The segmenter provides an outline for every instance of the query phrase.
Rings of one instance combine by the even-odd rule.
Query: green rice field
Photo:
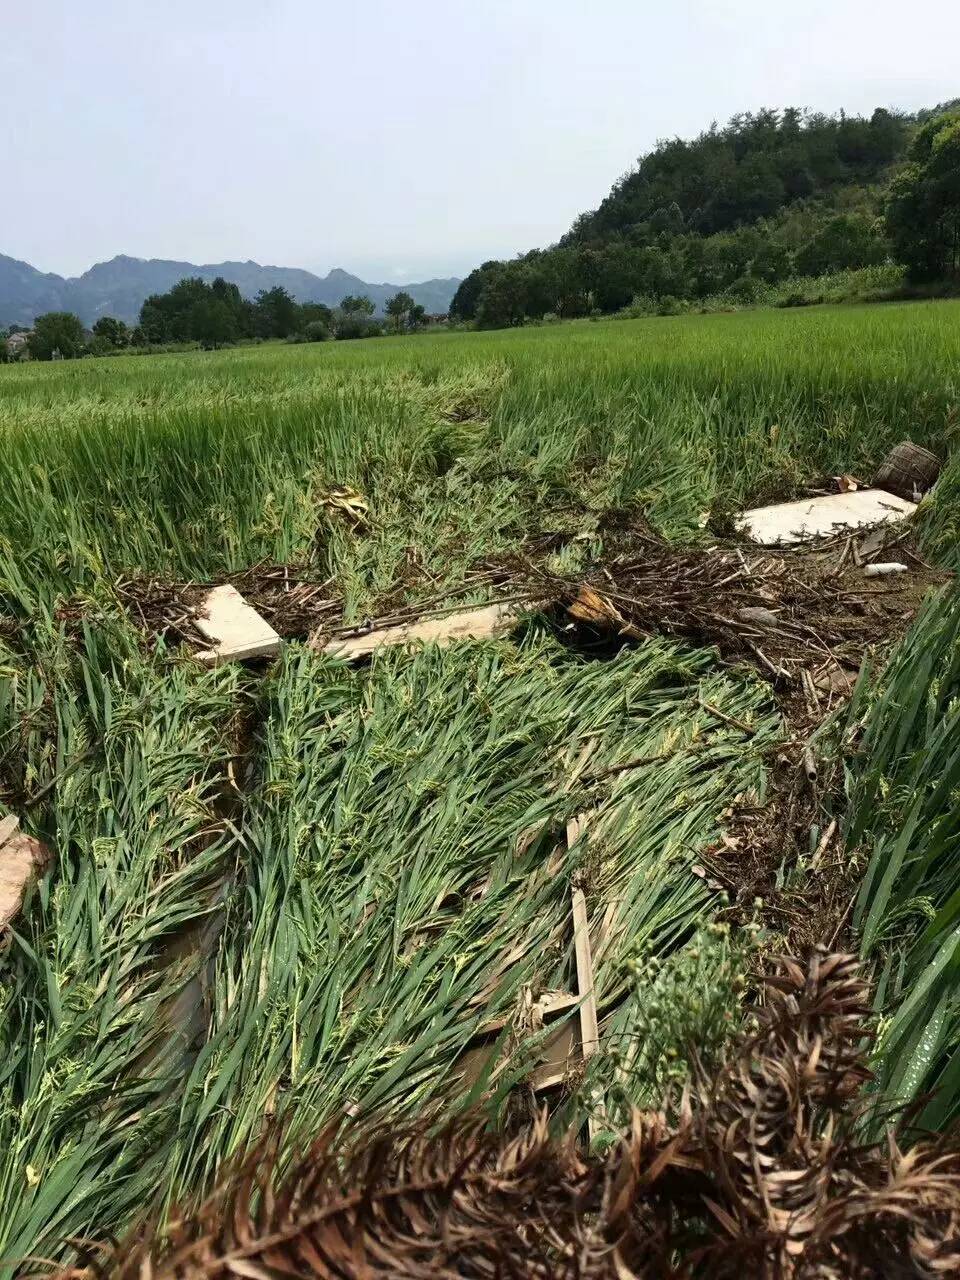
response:
[[[905,437],[946,459],[941,482],[916,517],[922,554],[948,569],[960,563],[960,303],[939,302],[569,324],[516,330],[0,367],[0,805],[54,851],[56,864],[33,888],[0,957],[0,1259],[72,1256],[67,1239],[121,1233],[140,1213],[200,1195],[270,1117],[282,1118],[291,1150],[329,1119],[373,1111],[404,1117],[483,1102],[494,1119],[533,1103],[524,1084],[546,1032],[518,1015],[533,994],[572,989],[571,885],[584,888],[592,938],[602,1047],[557,1103],[557,1124],[591,1118],[597,1142],[687,1073],[693,1045],[708,1063],[743,1020],[748,971],[778,941],[763,914],[738,929],[716,919],[726,894],[698,869],[736,802],[766,803],[777,750],[790,731],[768,683],[705,650],[660,636],[594,662],[534,613],[515,637],[385,654],[358,668],[292,640],[270,666],[203,668],[188,651],[143,634],[121,587],[140,578],[208,583],[258,564],[299,566],[336,596],[349,623],[445,597],[482,601],[489,589],[477,568],[549,532],[560,567],[603,556],[608,516],[650,525],[676,544],[704,541],[703,516],[796,495],[812,476],[869,473]],[[830,729],[843,790],[841,853],[857,876],[847,924],[878,980],[878,1091],[925,1101],[922,1122],[937,1128],[960,1112],[960,606],[949,585],[931,599],[889,661],[874,661]],[[456,1067],[489,1022],[499,1020],[498,1052],[468,1084]],[[587,806],[595,816],[585,835],[564,846],[565,823]],[[368,506],[352,521],[328,498],[352,489]]]

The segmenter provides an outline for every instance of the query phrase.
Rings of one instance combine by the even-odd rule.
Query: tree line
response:
[[[132,327],[112,316],[100,317],[88,333],[79,318],[71,312],[53,312],[37,317],[25,340],[30,357],[41,360],[76,358],[85,354],[106,355],[128,348],[148,350],[193,342],[211,350],[243,340],[283,339],[294,343],[382,336],[386,332],[415,332],[426,324],[425,308],[402,290],[386,301],[386,319],[376,318],[374,302],[365,295],[346,295],[335,309],[318,302],[299,303],[283,286],[260,291],[254,300],[243,298],[238,287],[219,277],[208,283],[199,278],[184,278],[166,293],[149,296],[142,305],[137,325]],[[22,331],[14,325],[8,336]],[[6,343],[8,356],[12,355],[10,342]]]
[[[879,109],[869,118],[807,115],[795,109],[735,117],[724,129],[713,127],[694,141],[664,141],[617,184],[595,212],[582,215],[556,246],[481,265],[461,283],[451,305],[451,318],[502,328],[551,315],[560,318],[614,312],[645,299],[659,304],[718,296],[749,304],[766,287],[798,276],[809,277],[896,261],[904,265],[911,282],[956,280],[960,267],[960,111],[956,108],[910,117]]]

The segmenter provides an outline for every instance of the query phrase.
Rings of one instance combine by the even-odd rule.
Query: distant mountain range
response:
[[[148,260],[122,255],[96,265],[74,279],[39,271],[28,264],[0,254],[0,328],[13,324],[29,326],[37,315],[52,310],[71,310],[90,326],[101,316],[110,315],[135,324],[145,297],[168,290],[184,277],[199,277],[208,282],[219,276],[237,285],[244,296],[253,299],[259,290],[282,285],[300,302],[321,302],[335,307],[345,295],[368,295],[381,313],[386,300],[402,288],[431,314],[445,313],[460,282],[454,278],[399,285],[367,282],[337,267],[323,278],[301,269],[261,265],[252,261],[197,265],[187,262],[153,259]]]

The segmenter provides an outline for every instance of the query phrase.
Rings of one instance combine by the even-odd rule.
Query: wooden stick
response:
[[[599,1050],[599,1031],[587,908],[583,890],[577,885],[572,885],[571,890],[578,994],[580,998],[579,1018],[580,1022],[582,1056],[585,1064]],[[586,819],[578,816],[568,820],[566,832],[568,849],[573,847],[584,830]],[[595,1137],[599,1129],[596,1117],[591,1115],[588,1120],[588,1129],[591,1140]]]
[[[0,848],[16,833],[19,826],[19,818],[15,815],[11,814],[4,818],[0,823]]]
[[[724,712],[709,702],[701,699],[700,706],[713,717],[751,737],[755,735],[756,729],[745,722]]]
[[[837,820],[835,818],[830,821],[821,838],[809,866],[810,871],[815,871],[837,829]]]

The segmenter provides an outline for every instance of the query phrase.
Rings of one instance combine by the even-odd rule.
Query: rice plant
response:
[[[709,655],[655,643],[608,665],[569,660],[553,639],[533,633],[518,650],[505,641],[381,658],[368,676],[304,651],[291,650],[272,682],[266,736],[260,746],[261,780],[251,799],[243,837],[242,876],[219,951],[215,1021],[185,1090],[175,1193],[208,1183],[222,1161],[254,1138],[265,1111],[287,1117],[289,1141],[344,1111],[405,1113],[468,1100],[454,1066],[483,1024],[515,1009],[521,990],[571,990],[571,879],[583,875],[597,939],[596,980],[599,1003],[612,1011],[622,999],[635,954],[669,955],[691,935],[714,895],[690,870],[698,849],[718,833],[721,812],[735,794],[762,783],[764,748],[782,732],[763,689],[716,676]],[[710,740],[701,694],[756,722],[752,739],[728,730]],[[600,817],[594,842],[563,851],[564,822],[581,807]],[[590,775],[627,758],[662,755],[663,760],[590,783]],[[590,772],[573,792],[563,786],[572,760],[589,747]]]
[[[879,974],[878,1007],[884,1019],[879,1043],[878,1086],[884,1094],[910,1102],[934,1090],[918,1120],[936,1130],[960,1113],[960,987],[956,981],[960,956],[960,892],[956,881],[960,860],[960,807],[956,804],[960,779],[960,595],[955,591],[933,598],[875,686],[863,681],[850,713],[852,729],[862,724],[862,736],[848,769],[849,810],[847,844],[870,855],[854,914],[864,954],[875,962]]]
[[[744,672],[719,669],[715,654],[653,640],[608,662],[585,662],[536,621],[518,641],[383,656],[358,671],[293,644],[269,674],[202,670],[183,655],[147,645],[124,615],[116,581],[139,574],[204,582],[262,561],[307,564],[334,581],[349,621],[446,593],[483,596],[471,575],[488,557],[522,554],[530,534],[552,533],[559,565],[603,552],[605,514],[626,511],[673,539],[698,539],[704,510],[792,493],[813,474],[867,473],[902,436],[947,452],[957,423],[960,304],[578,324],[497,334],[440,334],[380,343],[284,347],[0,368],[0,802],[53,848],[57,868],[35,888],[1,956],[0,1260],[41,1252],[67,1256],[66,1238],[121,1230],[147,1202],[200,1193],[271,1115],[285,1120],[290,1149],[325,1118],[374,1110],[407,1119],[425,1107],[458,1111],[484,1095],[492,1118],[523,1097],[539,1031],[518,1019],[527,992],[574,989],[570,885],[584,887],[605,1050],[570,1087],[558,1124],[647,1102],[690,1061],[691,1041],[708,1057],[737,1029],[749,943],[711,925],[718,894],[693,868],[739,793],[763,800],[771,751],[785,731],[766,688]],[[855,920],[883,976],[882,1078],[903,1093],[945,1084],[935,1121],[954,1112],[956,1040],[952,817],[957,612],[953,605],[929,612],[875,691],[860,686],[866,732],[850,773],[850,842],[873,857]],[[495,1059],[473,1088],[458,1069],[480,1029],[500,1016],[505,1026]],[[954,463],[924,525],[931,551],[950,556]],[[362,527],[343,521],[324,496],[348,484],[369,504]],[[584,834],[567,849],[565,823],[587,813]]]
[[[28,816],[56,852],[56,875],[43,880],[11,933],[2,964],[0,1118],[0,1257],[6,1262],[58,1246],[65,1237],[120,1227],[154,1190],[162,1169],[161,1154],[175,1133],[171,1092],[182,1067],[183,1033],[172,1013],[196,966],[190,953],[176,948],[177,939],[208,914],[224,858],[223,825],[215,806],[230,751],[229,728],[236,699],[237,671],[200,674],[187,668],[158,669],[113,657],[90,635],[79,653],[65,654],[56,636],[39,677],[8,662],[4,678],[3,735],[34,734],[37,709],[46,702],[53,725],[52,752],[39,754],[19,778],[34,793],[49,785],[49,802]]]

